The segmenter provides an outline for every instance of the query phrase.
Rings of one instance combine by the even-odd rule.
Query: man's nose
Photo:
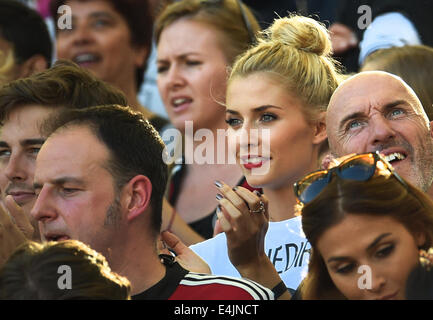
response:
[[[27,179],[28,178],[28,174],[27,170],[29,169],[30,164],[23,160],[23,157],[19,155],[11,155],[11,156],[4,170],[4,172],[7,178],[11,181],[23,181]]]
[[[385,143],[392,140],[396,137],[396,133],[391,122],[382,116],[378,116],[370,120],[370,128],[371,132],[370,137],[370,145],[376,146],[376,145]]]
[[[44,222],[48,220],[52,220],[56,218],[57,214],[51,198],[51,191],[47,188],[42,188],[40,192],[30,213],[32,217],[36,220],[40,222]]]

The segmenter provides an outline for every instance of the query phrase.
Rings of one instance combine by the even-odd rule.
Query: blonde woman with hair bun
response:
[[[205,260],[214,274],[241,275],[274,289],[277,298],[290,298],[285,287],[295,290],[307,272],[310,246],[302,231],[300,217],[295,216],[294,206],[297,202],[292,187],[298,178],[318,168],[318,159],[327,148],[327,141],[324,115],[330,98],[340,79],[337,65],[331,57],[331,44],[328,32],[322,24],[310,18],[298,16],[279,18],[266,30],[262,32],[256,44],[237,59],[232,67],[228,82],[226,101],[226,121],[229,125],[228,139],[236,158],[249,185],[261,189],[263,193],[253,193],[242,187],[233,188],[221,181],[216,181],[219,197],[219,225],[224,232],[207,241],[191,246],[192,250]]]

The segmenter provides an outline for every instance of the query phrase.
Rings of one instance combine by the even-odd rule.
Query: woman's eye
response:
[[[235,127],[241,125],[241,123],[242,123],[240,119],[234,118],[229,118],[224,121],[231,127]]]
[[[352,264],[346,264],[336,268],[336,272],[340,274],[346,274],[351,272],[354,268],[354,264],[350,263]]]
[[[263,114],[261,118],[261,121],[265,122],[269,122],[277,119],[277,116],[272,114]]]
[[[106,27],[112,24],[111,23],[111,22],[107,20],[102,19],[98,19],[93,22],[93,26],[99,28]]]
[[[388,245],[379,249],[376,253],[376,256],[380,258],[383,258],[389,256],[393,251],[395,247],[393,244],[389,244],[391,245]]]
[[[157,67],[157,73],[162,73],[168,70],[168,66],[164,65],[160,65],[158,66]]]
[[[201,61],[193,60],[187,60],[186,63],[188,66],[192,66],[201,65],[202,63]]]

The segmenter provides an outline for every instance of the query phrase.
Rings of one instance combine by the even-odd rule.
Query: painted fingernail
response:
[[[223,186],[221,182],[217,180],[215,180],[214,183],[218,188],[221,188]]]
[[[253,193],[259,197],[261,197],[261,193],[257,190],[254,190]]]
[[[235,191],[239,188],[236,186],[231,189],[234,191]]]
[[[217,193],[216,195],[216,199],[219,200],[223,199],[224,198],[221,194]]]

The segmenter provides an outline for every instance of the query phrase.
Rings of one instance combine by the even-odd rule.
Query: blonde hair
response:
[[[12,70],[15,64],[14,51],[11,49],[6,52],[2,50],[0,50],[0,85],[3,83],[8,82],[10,79],[8,75]]]
[[[331,58],[332,48],[329,34],[325,26],[311,18],[293,15],[288,17],[276,19],[270,27],[261,33],[257,45],[251,48],[238,58],[232,68],[229,78],[228,85],[235,77],[245,77],[256,72],[265,72],[272,76],[277,76],[282,83],[290,91],[297,95],[305,105],[304,110],[309,121],[314,120],[318,112],[326,111],[327,106],[333,91],[337,88],[340,78],[337,62]]]
[[[175,2],[166,7],[156,20],[155,35],[156,43],[158,43],[162,32],[168,26],[181,19],[188,19],[206,24],[217,30],[222,38],[220,42],[221,49],[224,53],[229,64],[231,64],[238,55],[247,50],[252,41],[246,23],[250,24],[252,33],[256,34],[260,30],[260,26],[248,6],[235,0],[222,0],[218,1],[204,0],[185,0]],[[240,5],[245,14],[245,18],[248,22],[244,21],[243,14],[241,10]]]

